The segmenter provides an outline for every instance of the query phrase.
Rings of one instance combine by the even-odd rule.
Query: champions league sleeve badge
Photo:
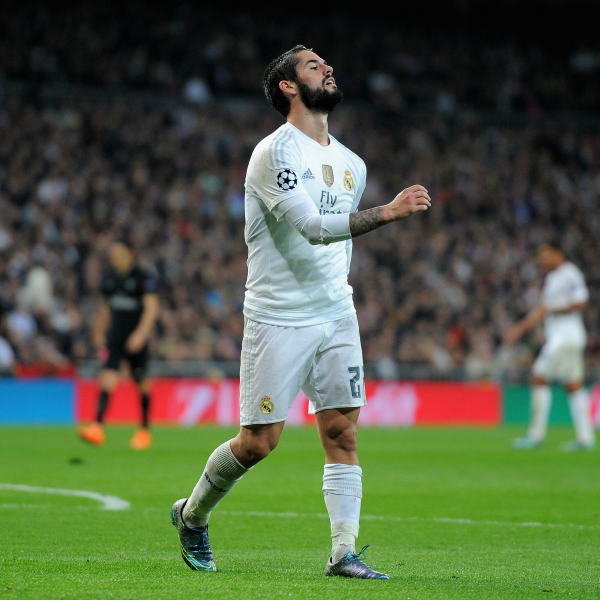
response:
[[[297,187],[298,180],[297,176],[294,171],[288,169],[284,169],[279,172],[277,176],[277,184],[279,188],[285,191],[292,190]]]

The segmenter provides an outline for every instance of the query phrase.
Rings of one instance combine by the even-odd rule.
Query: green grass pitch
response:
[[[132,429],[110,427],[104,448],[85,447],[70,428],[0,428],[0,483],[91,491],[118,496],[132,503],[128,511],[107,511],[94,499],[0,489],[0,598],[143,599],[332,599],[471,599],[600,598],[600,452],[564,454],[557,447],[571,437],[570,429],[554,428],[544,449],[527,452],[511,451],[510,439],[520,431],[506,427],[497,429],[461,429],[359,430],[359,444],[363,473],[363,516],[359,544],[372,544],[367,553],[367,562],[393,576],[390,581],[325,578],[323,572],[331,540],[321,490],[323,456],[315,429],[287,429],[276,452],[247,475],[214,513],[211,522],[211,538],[219,573],[192,573],[180,558],[176,533],[168,516],[173,501],[190,493],[213,447],[235,434],[233,430],[156,428],[153,449],[135,453],[127,445]]]

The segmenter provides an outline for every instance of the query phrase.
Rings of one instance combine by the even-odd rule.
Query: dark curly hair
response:
[[[263,79],[263,88],[266,96],[270,104],[281,114],[285,117],[287,117],[291,108],[289,100],[279,87],[279,83],[285,80],[287,81],[298,82],[298,76],[296,68],[300,59],[296,56],[300,52],[309,49],[302,45],[297,45],[281,55],[270,63],[266,69]]]

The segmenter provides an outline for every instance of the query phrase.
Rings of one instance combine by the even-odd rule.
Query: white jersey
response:
[[[311,245],[277,210],[281,202],[308,194],[321,214],[355,212],[366,184],[366,167],[363,161],[331,136],[329,145],[324,147],[287,122],[259,143],[252,154],[247,172],[245,186],[245,239],[248,246],[248,271],[244,309],[244,315],[252,320],[273,325],[299,327],[316,325],[340,319],[355,313],[352,297],[352,289],[347,280],[348,264],[347,245],[351,244],[350,240],[328,244]]]
[[[582,303],[588,300],[589,295],[582,272],[571,262],[566,261],[557,268],[548,273],[544,282],[541,301],[543,306],[551,311],[564,309],[572,305]],[[586,343],[586,335],[581,311],[572,311],[567,313],[549,313],[544,319],[544,330],[547,341],[553,345],[569,345],[584,347]]]

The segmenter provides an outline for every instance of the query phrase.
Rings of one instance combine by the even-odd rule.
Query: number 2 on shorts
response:
[[[348,372],[355,375],[349,380],[352,398],[360,398],[362,394],[361,393],[360,376],[361,378],[361,369],[359,365],[354,367],[348,367]]]

